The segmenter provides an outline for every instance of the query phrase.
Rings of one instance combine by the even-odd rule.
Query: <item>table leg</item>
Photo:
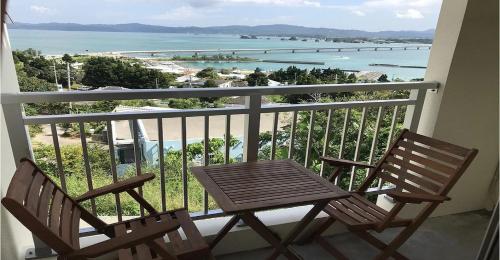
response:
[[[303,217],[286,237],[282,240],[280,248],[288,248],[289,246],[295,239],[314,219],[324,208],[328,203],[330,201],[323,201],[315,204],[313,208]],[[274,252],[267,259],[275,259],[281,254],[280,249],[279,251],[277,246]]]
[[[298,260],[300,259],[295,253],[291,251],[286,247],[283,246],[279,237],[276,235],[268,228],[255,216],[251,213],[245,213],[241,215],[241,217],[245,223],[255,231],[263,238],[281,253],[285,255],[289,259]]]
[[[214,238],[210,244],[210,248],[213,249],[223,238],[238,222],[240,220],[240,216],[238,215],[234,215],[224,227],[218,232],[216,237]]]

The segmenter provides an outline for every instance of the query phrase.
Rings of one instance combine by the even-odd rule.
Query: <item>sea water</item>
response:
[[[277,37],[259,37],[259,39],[240,39],[240,35],[223,35],[215,34],[207,35],[160,33],[110,32],[64,31],[32,30],[26,30],[10,29],[9,33],[13,49],[22,49],[33,48],[40,51],[44,54],[75,54],[116,51],[161,50],[230,49],[314,48],[363,47],[392,47],[403,46],[412,44],[377,44],[369,42],[363,43],[338,43],[321,41],[316,42],[312,39],[305,41],[297,41],[283,40]],[[389,79],[396,78],[407,80],[424,77],[425,69],[415,68],[379,67],[369,66],[369,64],[391,64],[409,66],[427,66],[430,50],[426,48],[419,50],[365,51],[290,53],[242,53],[236,55],[263,60],[305,61],[324,62],[324,65],[287,64],[277,63],[249,62],[191,62],[183,63],[184,67],[202,68],[206,67],[225,68],[231,68],[235,67],[245,70],[253,70],[257,67],[267,71],[273,71],[293,65],[302,68],[339,68],[344,70],[377,71],[385,73],[389,76]],[[155,55],[155,57],[170,57],[174,54]],[[193,53],[175,54],[189,57]],[[212,55],[216,53],[208,53],[205,55]]]

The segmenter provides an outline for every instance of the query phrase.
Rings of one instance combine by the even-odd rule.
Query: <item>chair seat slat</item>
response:
[[[359,223],[358,221],[349,216],[343,212],[334,207],[329,204],[324,210],[326,213],[335,218],[348,225],[355,225]]]
[[[71,200],[67,198],[65,198],[61,213],[61,218],[60,222],[61,228],[60,227],[62,237],[68,244],[72,244],[71,230],[72,218],[72,210],[73,204]]]
[[[365,223],[372,222],[365,218],[366,217],[355,212],[344,206],[344,204],[339,200],[335,201],[332,201],[334,202],[330,204],[338,210],[342,212],[350,217],[360,223]]]
[[[409,183],[405,182],[404,176],[399,176],[402,178],[396,178],[392,176],[387,172],[378,172],[379,175],[383,181],[386,181],[396,185],[397,188],[403,189],[411,192],[420,193],[429,193],[424,190],[420,188]]]
[[[173,230],[175,231],[168,232],[167,235],[169,239],[172,244],[174,251],[177,255],[177,252],[181,252],[190,250],[190,248],[186,248],[186,247],[182,239],[182,238],[177,230]],[[167,222],[167,223],[172,221],[172,217],[168,214],[163,214],[165,215],[161,215],[161,218],[162,222]]]
[[[158,238],[155,240],[159,246],[165,250],[168,250],[165,242],[163,237],[159,238]],[[149,225],[153,224],[157,222],[156,218],[152,217],[150,217],[145,219],[146,224]]]
[[[427,158],[425,158],[413,153],[399,149],[393,149],[391,152],[392,154],[397,155],[402,157],[406,160],[415,162],[425,166],[426,168],[430,168],[436,171],[438,171],[445,174],[449,176],[454,174],[455,170],[455,169],[452,168],[443,164],[430,160]]]
[[[80,235],[79,230],[80,224],[80,220],[81,212],[79,208],[75,206],[73,208],[72,215],[71,232],[72,244],[74,248],[80,248],[79,241]]]
[[[438,192],[442,187],[442,186],[432,182],[428,180],[422,176],[417,176],[411,173],[407,172],[405,172],[401,169],[395,168],[394,166],[386,164],[382,164],[381,168],[387,171],[398,175],[399,176],[404,176],[404,178],[420,186],[433,192]]]
[[[442,184],[446,184],[449,180],[449,176],[440,175],[440,174],[433,172],[429,170],[402,160],[398,158],[392,157],[388,157],[386,161],[399,166],[403,168],[405,168],[418,174],[423,175],[427,177],[432,180]]]
[[[51,202],[54,191],[54,185],[52,182],[48,181],[44,186],[42,193],[40,197],[39,202],[38,213],[37,213],[39,220],[43,222],[45,224],[43,225],[48,225],[48,219]]]
[[[132,252],[130,248],[125,248],[127,249],[119,249],[118,251],[118,255],[120,260],[133,260],[133,257]],[[114,227],[115,237],[117,237],[125,235],[127,233],[127,229],[125,225],[126,224],[120,224],[115,226]]]
[[[149,247],[147,245],[143,244],[140,244],[136,246],[135,247],[137,255],[137,258],[141,260],[148,260],[152,259],[151,251]],[[142,221],[135,221],[130,223],[132,231],[133,232],[141,232],[141,229],[145,226],[140,222]]]
[[[46,180],[46,179],[43,175],[39,174],[36,174],[34,178],[29,189],[26,200],[26,206],[29,211],[35,215],[37,215],[38,205],[39,200],[41,191],[43,187],[42,185]]]
[[[404,138],[415,141],[422,144],[430,146],[457,156],[464,157],[466,157],[470,151],[470,150],[453,144],[432,138],[407,131],[404,135]]]
[[[415,144],[404,140],[401,140],[398,142],[398,146],[421,154],[426,155],[434,159],[447,163],[451,165],[459,165],[464,161],[462,160],[444,153],[439,152],[435,150],[432,150],[426,147],[418,145]]]
[[[197,250],[199,250],[208,249],[208,245],[196,227],[194,223],[190,217],[188,212],[186,211],[188,210],[180,210],[175,212],[177,219],[181,226],[187,238],[187,241],[191,244],[191,248]]]
[[[32,164],[28,163],[22,163],[18,169],[17,169],[15,174],[10,183],[6,196],[17,201],[24,206],[24,202],[27,196],[27,193],[31,183],[33,180],[33,174],[36,168]]]
[[[353,193],[351,198],[348,198],[351,200],[356,202],[360,202],[357,205],[361,207],[365,207],[370,208],[368,209],[374,213],[371,215],[377,215],[383,218],[384,217],[386,216],[387,212],[387,211],[380,207],[375,204],[374,204],[367,200],[359,194]]]
[[[60,224],[61,210],[63,203],[64,198],[64,194],[59,190],[57,190],[54,196],[50,212],[50,228],[54,234],[60,234]]]
[[[377,218],[369,212],[363,209],[356,204],[349,200],[345,199],[342,199],[338,201],[346,208],[352,211],[366,219],[366,220],[376,222],[380,220]]]
[[[348,199],[343,199],[335,201],[331,201],[324,211],[329,215],[334,217],[350,227],[357,229],[362,229],[373,228],[377,225],[383,222],[390,212],[385,210],[361,196],[357,194],[353,194],[353,196]],[[411,220],[396,217],[389,225],[394,227],[398,226],[404,226],[409,224]]]

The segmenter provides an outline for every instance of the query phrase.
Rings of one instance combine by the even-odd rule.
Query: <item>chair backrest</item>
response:
[[[424,193],[445,196],[464,172],[476,155],[478,151],[475,149],[469,149],[414,133],[404,129],[400,135],[377,165],[370,175],[358,190],[365,191],[372,183],[375,179],[380,178],[384,184],[389,183],[394,185],[397,190],[403,190],[412,193]]]
[[[79,226],[81,215],[92,216],[85,209],[80,206],[61,189],[44,173],[30,160],[22,160],[11,181],[6,195],[2,200],[2,204],[25,226],[36,236],[57,252],[61,254],[67,253],[79,248]]]

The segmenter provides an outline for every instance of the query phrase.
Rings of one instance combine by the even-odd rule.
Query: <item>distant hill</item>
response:
[[[87,31],[110,32],[136,32],[159,33],[182,33],[205,34],[238,34],[262,36],[274,36],[287,37],[291,36],[308,37],[356,38],[419,38],[432,39],[434,35],[434,29],[422,31],[387,31],[371,32],[359,30],[353,30],[326,28],[315,28],[299,26],[279,24],[273,25],[245,26],[234,25],[230,26],[194,27],[171,27],[141,24],[139,23],[115,24],[87,24],[65,23],[42,23],[38,24],[24,23],[14,23],[7,26],[12,29],[52,30],[67,31]]]

